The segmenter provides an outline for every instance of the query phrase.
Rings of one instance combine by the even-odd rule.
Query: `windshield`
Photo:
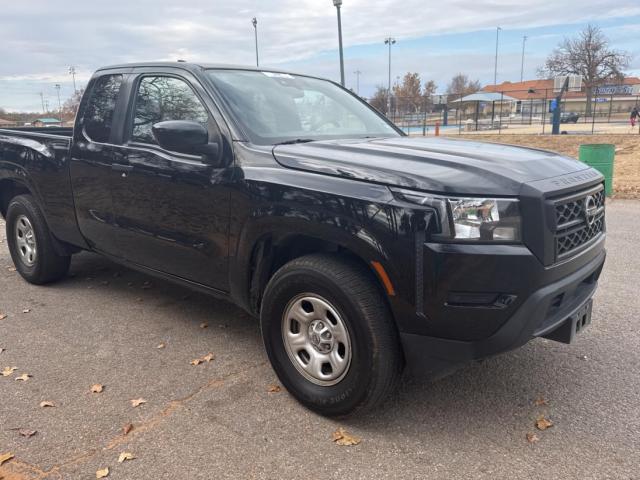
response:
[[[208,70],[209,75],[234,117],[241,125],[253,143],[262,145],[286,142],[337,139],[342,138],[395,137],[400,135],[391,125],[373,110],[349,93],[329,81],[295,75],[262,71],[222,70]]]

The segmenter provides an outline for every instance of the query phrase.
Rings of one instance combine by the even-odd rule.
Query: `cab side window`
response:
[[[123,79],[122,75],[118,74],[116,75],[106,75],[98,78],[93,85],[92,91],[83,115],[83,124],[85,133],[92,141],[104,143],[109,141],[111,132],[116,103]]]
[[[158,144],[152,133],[152,128],[155,123],[171,120],[188,120],[197,122],[207,128],[210,119],[207,111],[189,85],[184,81],[173,77],[159,76],[148,76],[142,78],[138,86],[136,95],[133,128],[130,137],[132,141],[150,144]]]

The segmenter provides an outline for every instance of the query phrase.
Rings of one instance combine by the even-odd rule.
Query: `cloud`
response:
[[[51,82],[62,83],[68,93],[70,80],[66,72],[69,65],[77,66],[80,81],[85,81],[91,71],[103,65],[125,62],[180,59],[226,63],[251,64],[255,61],[252,17],[257,16],[261,58],[264,64],[276,66],[304,66],[315,73],[335,77],[335,59],[329,60],[323,53],[337,48],[336,13],[331,0],[191,0],[182,4],[167,0],[112,0],[105,2],[74,0],[3,1],[0,29],[2,36],[0,43],[0,104],[12,108],[38,107],[38,83],[46,90]],[[375,71],[378,78],[384,78],[384,61],[357,55],[358,46],[377,44],[386,36],[393,35],[400,41],[421,37],[493,29],[500,24],[505,31],[554,25],[561,25],[616,17],[625,18],[640,15],[638,0],[620,0],[614,3],[598,0],[565,0],[561,2],[530,0],[525,5],[519,0],[448,0],[444,2],[426,2],[422,0],[404,0],[400,3],[389,0],[344,0],[343,19],[345,46],[357,52],[348,60],[351,66],[360,58],[367,61],[366,70]],[[398,59],[398,66],[413,71],[425,52],[407,51],[405,60]],[[454,59],[440,58],[436,55],[429,60],[434,66],[455,70]],[[483,57],[464,57],[465,65],[488,61]],[[468,47],[471,52],[475,46],[472,42]]]

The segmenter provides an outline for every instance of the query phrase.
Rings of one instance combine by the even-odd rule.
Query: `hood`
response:
[[[285,167],[406,188],[433,192],[478,195],[518,195],[523,184],[585,170],[588,166],[574,159],[546,151],[505,145],[460,140],[440,137],[424,138],[399,137],[397,138],[323,141],[276,146],[273,151],[276,160]]]

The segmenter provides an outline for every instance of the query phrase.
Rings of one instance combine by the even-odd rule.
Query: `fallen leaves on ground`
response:
[[[546,406],[548,405],[548,401],[544,398],[541,396],[539,396],[535,401],[535,405],[538,406]]]
[[[4,352],[6,350],[4,348],[0,348],[0,353]]]
[[[17,367],[4,367],[4,369],[0,373],[5,377],[12,375],[15,370],[17,370]]]
[[[37,432],[38,431],[34,430],[19,428],[14,428],[10,430],[12,430],[17,431],[21,436],[29,438],[29,437],[34,436]]]
[[[215,354],[209,353],[208,354],[200,358],[195,359],[190,362],[191,366],[196,366],[206,362],[206,363],[210,363],[215,358]]]
[[[1,454],[0,455],[0,466],[4,463],[14,458],[14,455],[12,453],[8,452],[9,453]]]
[[[361,439],[357,437],[351,435],[346,432],[343,428],[340,428],[333,433],[332,438],[333,442],[341,446],[353,446],[357,445],[361,443]]]
[[[200,324],[200,328],[203,329],[204,329],[208,328],[208,324],[204,322]]]
[[[164,349],[166,346],[167,345],[163,342],[162,342],[155,347],[158,349]]]
[[[24,310],[21,312],[25,314],[30,313],[31,309],[27,308],[26,309],[22,309]]]
[[[5,314],[0,313],[0,320],[3,320],[7,318],[7,315]]]
[[[553,426],[553,422],[543,416],[540,416],[536,421],[535,425],[539,430],[543,431]]]
[[[104,388],[105,387],[101,384],[95,384],[91,386],[91,392],[94,393],[102,393]]]
[[[275,385],[270,385],[268,388],[268,393],[278,393],[281,391],[281,387],[278,385],[273,384]]]
[[[539,441],[539,437],[534,433],[530,433],[532,432],[526,434],[526,438],[528,442],[529,443],[534,444],[532,443],[536,443]]]
[[[53,403],[55,402],[47,401],[43,401],[38,405],[42,408],[50,407],[54,407],[57,406]]]
[[[125,424],[122,429],[123,431],[123,435],[125,436],[130,432],[132,431],[134,427],[133,424],[129,423]]]
[[[137,407],[140,405],[147,403],[147,401],[146,400],[142,398],[137,398],[139,399],[134,399],[130,400],[131,404],[133,407]]]
[[[96,479],[99,479],[107,477],[109,474],[109,468],[107,467],[103,469],[101,469],[96,471]]]
[[[16,381],[29,381],[27,380],[33,376],[27,373],[23,373],[23,374],[15,378]]]
[[[16,272],[16,268],[14,267],[7,267],[7,270],[10,272]]]
[[[128,452],[121,452],[118,458],[118,463],[123,463],[123,462],[128,460],[132,460],[136,458],[132,453]]]

